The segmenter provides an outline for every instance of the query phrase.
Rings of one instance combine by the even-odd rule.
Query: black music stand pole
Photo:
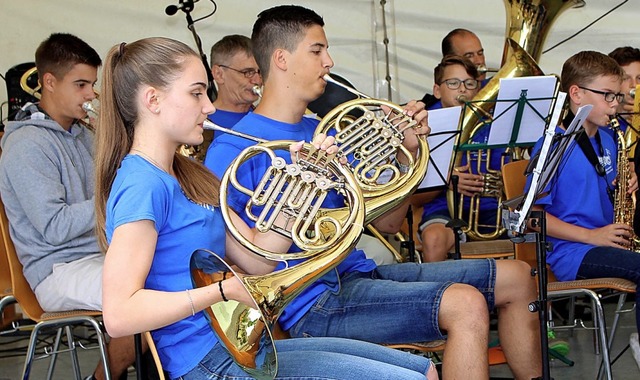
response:
[[[546,227],[546,215],[544,211],[531,211],[530,218],[533,227],[538,227],[540,231],[532,234],[535,235],[537,269],[532,270],[532,276],[538,275],[538,299],[529,304],[529,311],[533,312],[537,311],[539,315],[542,364],[542,377],[537,379],[550,380],[550,375],[548,341],[548,328],[547,324],[548,318],[548,303],[547,294],[548,274],[546,264],[546,253],[551,250],[551,245],[547,242]]]
[[[410,262],[416,262],[415,251],[415,241],[413,237],[413,214],[412,207],[413,206],[409,205],[406,216],[408,227],[408,231],[409,231],[407,240],[401,242],[400,244],[401,250],[408,250],[408,257]]]
[[[455,201],[453,203],[453,219],[446,224],[445,226],[452,229],[454,233],[454,250],[453,259],[457,260],[461,259],[460,241],[462,234],[462,228],[469,225],[463,220],[459,218],[459,201],[458,203],[459,196],[458,185],[459,179],[459,175],[452,175],[451,179],[453,190],[453,196]]]

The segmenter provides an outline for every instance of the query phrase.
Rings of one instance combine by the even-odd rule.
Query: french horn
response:
[[[273,342],[273,333],[278,317],[289,302],[319,278],[334,268],[352,252],[365,226],[379,216],[401,204],[416,188],[426,173],[429,152],[426,140],[419,139],[419,157],[413,157],[402,145],[403,131],[414,124],[407,120],[400,107],[387,102],[370,99],[358,99],[338,106],[320,122],[316,132],[334,134],[340,151],[336,156],[329,156],[308,144],[304,144],[300,159],[290,165],[284,158],[292,141],[278,141],[268,142],[205,122],[205,128],[221,130],[257,141],[258,144],[248,147],[234,160],[221,179],[220,208],[231,235],[252,252],[269,260],[284,262],[286,268],[269,274],[246,276],[240,275],[222,259],[210,251],[200,250],[193,253],[191,260],[192,281],[195,287],[207,286],[222,279],[224,271],[237,277],[254,300],[254,305],[249,306],[232,301],[216,303],[205,310],[213,329],[236,363],[251,375],[259,379],[271,379],[277,374],[277,356]],[[244,237],[233,224],[229,213],[227,200],[230,189],[249,196],[243,212],[262,231],[272,230],[291,238],[302,251],[297,253],[272,252],[256,246]],[[267,160],[270,164],[257,188],[247,189],[235,176],[245,170],[251,170],[251,160]],[[332,192],[338,192],[345,199],[345,207],[334,209],[322,208],[322,201]],[[400,149],[409,159],[409,171],[401,174],[394,163],[394,156]],[[298,265],[288,267],[288,260],[306,259]],[[360,118],[346,117],[354,111],[363,112]],[[342,164],[339,157],[347,157],[348,164]]]
[[[502,226],[500,205],[504,198],[504,189],[501,170],[493,170],[489,168],[491,153],[486,149],[476,150],[470,142],[477,131],[483,126],[492,122],[491,115],[499,89],[500,79],[519,77],[544,75],[536,62],[540,57],[545,40],[554,21],[563,12],[572,7],[577,8],[585,4],[580,0],[504,0],[507,18],[502,64],[500,69],[476,95],[471,101],[466,102],[461,124],[461,133],[457,140],[457,151],[455,167],[461,167],[463,153],[467,158],[468,163],[475,162],[477,172],[484,177],[484,189],[469,200],[470,204],[468,215],[464,219],[464,204],[466,196],[461,195],[455,200],[451,189],[447,193],[449,211],[453,217],[465,220],[468,226],[461,229],[471,240],[494,240],[506,232]],[[495,223],[482,226],[479,220],[480,208],[480,201],[482,197],[496,198],[497,204]],[[520,159],[520,152],[514,148],[510,153],[512,159]],[[455,202],[459,203],[458,214],[454,216]],[[471,157],[472,150],[477,159]]]

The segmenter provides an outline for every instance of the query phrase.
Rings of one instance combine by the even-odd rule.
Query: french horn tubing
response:
[[[337,107],[320,122],[316,133],[335,134],[340,153],[330,156],[305,143],[297,161],[290,164],[285,161],[291,141],[267,141],[218,126],[208,121],[204,122],[204,128],[224,131],[259,143],[245,149],[232,163],[221,179],[220,208],[231,235],[252,252],[270,260],[279,261],[305,259],[302,263],[277,271],[269,274],[247,276],[239,275],[214,253],[203,249],[194,252],[191,259],[192,282],[195,287],[207,286],[222,279],[225,271],[237,277],[256,303],[249,306],[233,301],[217,303],[206,309],[206,314],[220,341],[239,365],[252,376],[261,379],[273,378],[277,372],[277,356],[273,342],[273,332],[278,317],[286,305],[308,286],[336,266],[351,253],[366,225],[385,212],[397,206],[414,191],[425,175],[429,152],[426,140],[419,138],[420,155],[415,159],[402,145],[404,130],[414,125],[398,105],[368,98],[351,101]],[[262,231],[272,230],[291,238],[302,251],[297,253],[282,253],[268,251],[256,246],[244,237],[233,224],[228,208],[229,191],[233,189],[249,197],[243,213]],[[270,163],[256,189],[248,189],[237,179],[237,174],[250,169],[251,160],[266,160]],[[338,209],[321,208],[322,202],[332,192],[337,192],[343,196],[346,206]],[[400,173],[394,164],[394,156],[398,150],[405,152],[410,164],[408,173]],[[388,171],[390,179],[382,181],[380,172]],[[361,117],[346,116],[352,111],[362,113]],[[349,163],[341,164],[339,157],[348,157]],[[382,105],[390,111],[381,112]]]
[[[340,153],[348,158],[349,165],[362,191],[367,209],[367,224],[401,203],[416,190],[426,174],[429,157],[429,148],[425,138],[418,137],[419,149],[418,157],[414,157],[402,144],[404,140],[404,131],[415,126],[416,122],[404,113],[400,106],[384,100],[374,99],[325,75],[324,79],[343,88],[359,97],[338,105],[324,117],[316,128],[315,135],[322,133],[334,136]],[[395,164],[395,157],[400,152],[409,159],[409,171],[401,174]]]
[[[21,89],[30,95],[36,98],[36,99],[40,99],[41,95],[40,93],[41,85],[38,79],[36,87],[30,87],[28,83],[30,77],[37,74],[37,67],[33,67],[25,72],[21,77],[20,81],[20,85]]]

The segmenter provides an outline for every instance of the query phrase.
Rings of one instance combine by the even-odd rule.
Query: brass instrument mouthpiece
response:
[[[99,116],[98,112],[91,101],[87,101],[82,104],[82,109],[91,117],[97,118]]]
[[[462,104],[468,101],[467,97],[463,94],[459,94],[455,99],[457,99],[455,100]]]
[[[632,88],[629,92],[629,94],[631,98],[635,98],[636,90],[636,88]]]
[[[485,65],[478,65],[476,67],[479,74],[483,74],[489,72],[498,72],[499,70],[500,69],[493,68],[489,68]]]
[[[262,90],[262,86],[256,85],[254,85],[252,89],[253,93],[261,98],[262,98],[263,93]]]

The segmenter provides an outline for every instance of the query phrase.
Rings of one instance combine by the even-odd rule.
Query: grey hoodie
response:
[[[68,132],[34,105],[29,103],[20,112],[14,121],[7,124],[0,146],[2,150],[0,157],[0,195],[4,204],[10,224],[10,233],[20,260],[23,265],[25,276],[33,289],[45,278],[50,275],[54,264],[70,262],[100,251],[95,234],[94,198],[93,133],[79,124],[74,124]]]

